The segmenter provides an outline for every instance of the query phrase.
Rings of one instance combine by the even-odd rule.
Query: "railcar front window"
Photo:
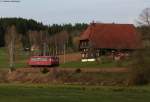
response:
[[[49,59],[45,58],[31,58],[31,61],[47,61]]]

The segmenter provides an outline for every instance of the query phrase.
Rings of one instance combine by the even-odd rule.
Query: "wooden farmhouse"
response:
[[[79,46],[81,53],[83,63],[85,61],[95,61],[98,57],[106,55],[111,56],[115,59],[119,58],[119,59],[124,56],[126,56],[131,52],[136,50],[140,48],[141,42],[140,38],[141,38],[139,33],[137,32],[135,27],[131,24],[113,24],[115,23],[110,24],[96,23],[91,23],[85,31],[81,34],[80,38],[80,42]]]

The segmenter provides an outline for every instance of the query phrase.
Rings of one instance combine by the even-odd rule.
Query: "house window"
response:
[[[88,58],[88,54],[87,53],[83,53],[81,54],[82,58]]]
[[[82,49],[82,52],[88,52],[88,49],[84,48],[86,49]]]
[[[91,57],[94,57],[93,53],[91,53]]]
[[[84,46],[84,42],[82,42],[82,46]]]
[[[82,56],[82,58],[85,58],[85,53],[83,53]]]

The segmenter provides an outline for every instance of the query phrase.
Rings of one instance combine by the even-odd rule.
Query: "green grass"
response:
[[[119,62],[119,63],[116,61],[112,61],[105,58],[102,58],[102,62],[98,63],[96,62],[92,62],[84,63],[80,61],[74,62],[70,62],[63,64],[60,65],[60,67],[67,68],[91,68],[89,67],[94,68],[99,68],[103,67],[101,68],[110,67],[108,68],[113,67],[124,67],[128,65],[128,62],[127,61]],[[15,65],[16,68],[26,67],[27,66],[27,62],[28,56],[26,52],[24,52],[18,51],[16,60]],[[5,48],[0,48],[0,66],[1,70],[3,68],[9,68],[9,60],[7,52]]]
[[[9,58],[7,53],[6,48],[0,48],[0,67],[1,69],[5,68],[9,68]],[[16,68],[18,68],[27,66],[26,61],[28,57],[26,53],[24,52],[22,52],[18,51],[16,60],[15,65]]]
[[[118,67],[125,67],[129,64],[128,63],[127,61],[122,61],[118,62],[116,61],[112,61],[98,62],[100,63],[94,62],[85,62],[78,61],[74,62],[70,62],[63,64],[60,65],[60,67],[65,68],[103,68]]]
[[[37,85],[0,85],[0,102],[149,102],[150,98],[150,86],[140,87],[126,88],[128,87],[110,87],[82,86],[61,86]]]

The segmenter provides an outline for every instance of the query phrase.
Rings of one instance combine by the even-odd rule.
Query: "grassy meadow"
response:
[[[56,86],[42,85],[0,85],[0,102],[43,102],[149,102],[150,98],[150,86],[136,87],[129,88],[125,87],[108,87],[90,86],[76,86],[66,85],[60,86],[54,85]]]
[[[26,62],[27,63],[28,56],[26,52],[21,51],[17,51],[16,59],[15,63],[15,67],[18,68],[22,67],[26,67],[27,66]],[[7,68],[9,68],[9,58],[6,48],[0,48],[0,69]]]
[[[126,67],[128,65],[128,61],[123,61],[119,62],[115,61],[111,61],[106,59],[102,59],[102,62],[101,63],[93,62],[84,63],[80,61],[71,62],[63,63],[65,64],[60,64],[60,67],[65,68],[91,68],[89,67],[94,68],[103,68],[107,67],[105,68],[118,67]],[[17,51],[15,65],[16,69],[17,68],[27,67],[27,60],[29,57],[28,53],[23,51]],[[3,68],[9,68],[9,58],[7,53],[6,48],[0,48],[0,66],[1,70]]]

